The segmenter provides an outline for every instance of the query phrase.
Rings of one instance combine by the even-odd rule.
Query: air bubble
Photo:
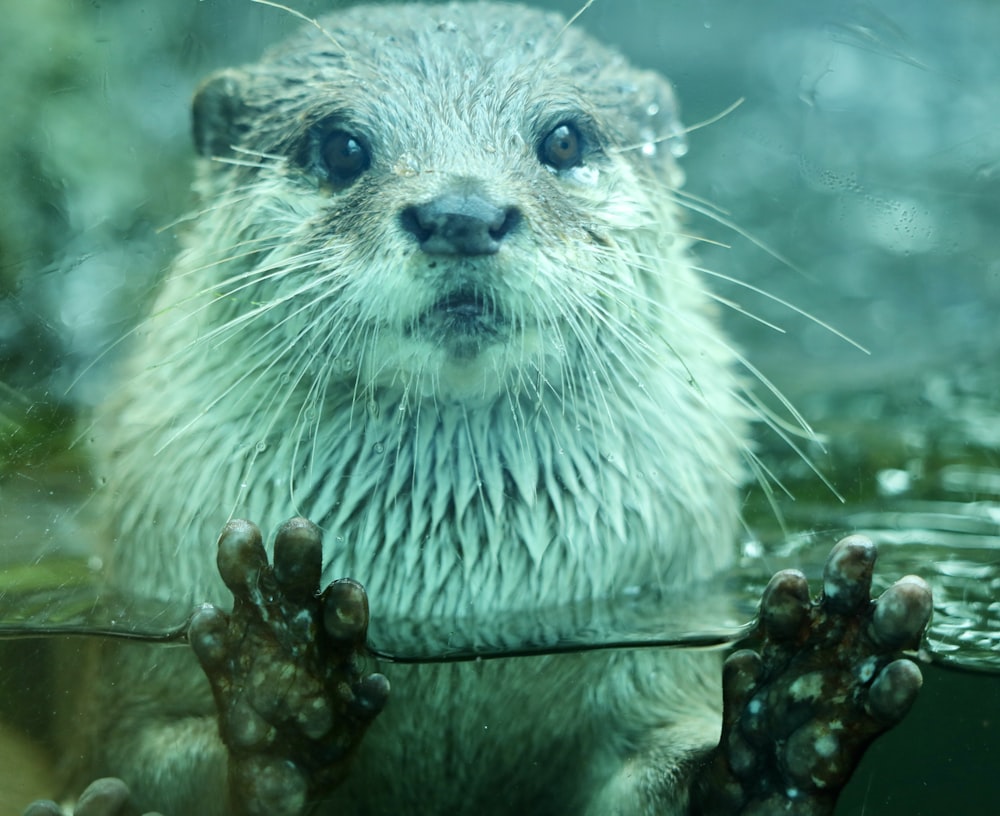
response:
[[[904,494],[909,491],[912,485],[911,475],[905,470],[899,469],[888,468],[878,471],[876,477],[877,488],[880,495],[885,496],[898,496]]]
[[[688,151],[688,143],[683,129],[678,125],[674,125],[668,144],[671,154],[676,158],[680,158],[686,155]]]
[[[580,166],[570,169],[569,174],[574,181],[584,186],[588,186],[592,187],[597,185],[600,176],[600,172],[596,167],[584,166]]]

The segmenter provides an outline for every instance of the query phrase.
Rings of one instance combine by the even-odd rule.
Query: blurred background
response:
[[[782,501],[783,531],[757,491],[748,498],[748,518],[762,539],[870,524],[936,564],[938,540],[978,550],[983,630],[1000,631],[1000,418],[1000,5],[992,0],[956,0],[947,4],[773,0],[596,0],[576,23],[673,80],[687,126],[710,123],[690,132],[686,189],[698,202],[690,230],[706,238],[698,253],[719,292],[737,305],[724,318],[749,357],[828,441],[802,443],[808,455],[846,501],[842,503],[781,440],[762,432],[759,449],[793,494]],[[249,60],[300,22],[286,12],[243,0],[38,0],[6,5],[0,38],[0,390],[0,533],[6,564],[30,563],[46,546],[63,546],[76,534],[70,509],[89,490],[89,477],[72,444],[75,418],[106,393],[119,341],[148,302],[183,230],[177,219],[192,207],[189,101],[199,78],[217,68]],[[913,716],[871,750],[837,813],[933,816],[956,809],[965,814],[993,813],[1000,754],[1000,677],[986,673],[931,668]],[[0,698],[14,699],[13,686],[45,689],[46,657],[32,645],[0,647]],[[50,709],[19,706],[3,715],[14,729],[39,737]],[[0,766],[30,757],[22,742],[0,742]],[[338,3],[289,0],[303,14],[320,15]],[[0,771],[0,813],[19,778]],[[534,2],[572,15],[583,0]]]

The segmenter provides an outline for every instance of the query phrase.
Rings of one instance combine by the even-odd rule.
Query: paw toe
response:
[[[224,664],[228,657],[228,641],[227,632],[229,620],[226,614],[214,606],[204,604],[191,618],[188,629],[188,637],[190,644],[203,668],[211,674],[216,669]]]
[[[260,757],[245,761],[235,770],[236,780],[248,795],[243,809],[247,816],[298,816],[305,811],[308,793],[308,784],[305,774],[291,762],[276,760],[269,757]]]
[[[339,579],[331,584],[324,594],[324,625],[327,632],[333,640],[346,643],[363,642],[365,638],[369,621],[369,610],[367,593],[361,584],[351,579]]]
[[[872,632],[876,640],[887,649],[915,648],[930,619],[932,608],[932,597],[930,588],[924,580],[915,576],[905,576],[883,593],[878,600],[874,611]]]
[[[867,709],[872,716],[886,723],[897,723],[910,709],[922,685],[922,675],[918,666],[910,660],[898,659],[883,668],[872,684],[868,694]]]
[[[233,520],[226,525],[219,539],[217,561],[219,572],[224,582],[236,598],[245,599],[249,598],[253,589],[257,586],[259,574],[268,567],[267,557],[263,546],[261,532],[257,526],[247,521]]]
[[[833,548],[824,568],[823,597],[822,603],[829,611],[842,614],[850,614],[856,612],[869,603],[872,576],[877,555],[876,546],[864,536],[854,535],[843,539]]]
[[[808,617],[810,601],[807,578],[799,570],[784,570],[774,575],[765,590],[761,601],[761,619],[765,630],[769,636],[779,640],[792,640],[799,634]]]
[[[56,803],[50,800],[41,800],[30,803],[23,812],[21,816],[62,816],[63,811]]]
[[[293,518],[282,525],[276,534],[274,552],[274,570],[276,579],[290,598],[308,598],[314,595],[320,583],[322,567],[322,548],[321,533],[316,525],[304,518]]]
[[[75,816],[125,816],[130,800],[130,793],[128,788],[122,780],[117,778],[101,778],[90,784],[77,801],[74,811]]]

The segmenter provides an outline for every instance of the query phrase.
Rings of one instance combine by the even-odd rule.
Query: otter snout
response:
[[[514,230],[521,218],[520,210],[513,206],[499,206],[477,192],[447,192],[418,205],[412,205],[403,209],[400,217],[403,228],[414,236],[425,253],[448,255],[480,255],[497,253],[505,237]]]

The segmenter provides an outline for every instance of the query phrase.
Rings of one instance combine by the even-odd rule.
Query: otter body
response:
[[[229,602],[216,570],[214,542],[227,518],[247,517],[272,530],[290,515],[305,515],[324,529],[324,581],[348,574],[366,584],[376,618],[495,617],[502,613],[613,596],[636,587],[682,588],[732,561],[748,410],[704,285],[691,268],[674,193],[682,179],[670,149],[680,132],[671,88],[555,17],[517,6],[473,4],[358,7],[327,17],[252,65],[221,73],[202,86],[195,103],[195,140],[203,157],[197,187],[204,202],[95,434],[107,517],[114,519],[111,581],[127,590],[184,604]],[[440,666],[387,666],[393,697],[364,740],[350,774],[323,813],[682,813],[687,806],[687,767],[719,740],[719,657],[710,653],[623,651]],[[193,657],[184,651],[126,646],[105,659],[95,769],[123,776],[143,805],[167,813],[225,813],[226,753],[216,733],[210,691]]]

